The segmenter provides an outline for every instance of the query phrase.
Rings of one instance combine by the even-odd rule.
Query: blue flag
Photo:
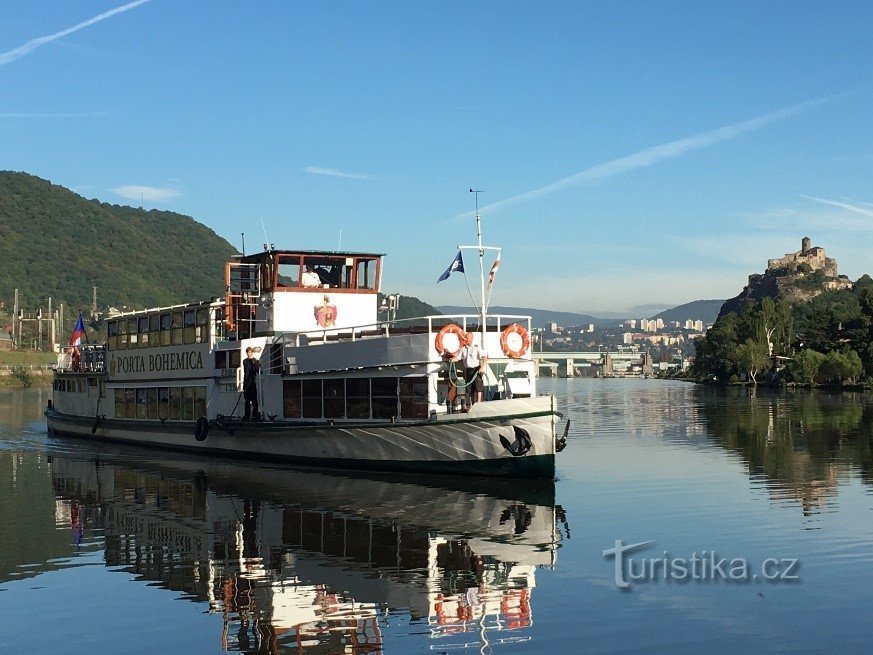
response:
[[[437,283],[444,281],[454,272],[464,272],[464,267],[462,257],[462,253],[459,251],[457,255],[445,271],[438,279]]]

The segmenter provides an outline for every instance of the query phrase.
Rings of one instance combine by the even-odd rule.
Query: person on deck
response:
[[[468,409],[476,402],[482,402],[484,394],[484,378],[487,361],[487,352],[478,344],[474,343],[474,333],[468,333],[466,337],[466,344],[462,347],[454,361],[462,361],[464,366],[464,380],[467,385],[466,389],[468,397]]]
[[[301,286],[310,288],[323,286],[321,280],[318,274],[311,268],[307,266],[301,277]]]
[[[243,420],[247,421],[252,419],[259,420],[260,416],[259,411],[257,384],[257,378],[260,374],[261,369],[259,360],[254,357],[254,351],[251,346],[246,349],[246,358],[243,362],[243,394],[245,406],[245,412]]]

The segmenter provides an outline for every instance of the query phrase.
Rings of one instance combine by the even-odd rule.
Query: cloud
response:
[[[362,180],[371,179],[371,175],[360,173],[353,173],[343,172],[336,169],[311,166],[309,166],[302,170],[305,172],[311,174],[328,176],[341,178]]]
[[[873,209],[863,207],[845,202],[835,200],[831,200],[812,196],[801,195],[801,197],[823,204],[848,210],[869,217],[873,217]]]
[[[31,39],[21,46],[0,54],[0,65],[4,65],[23,57],[44,45],[85,28],[118,14],[122,13],[146,3],[151,0],[135,0],[119,7],[105,12],[56,33]]]
[[[50,119],[55,118],[87,118],[105,116],[111,112],[105,111],[97,111],[95,112],[61,113],[0,113],[0,119],[39,119],[46,118]]]
[[[114,193],[126,199],[147,201],[154,202],[161,202],[176,198],[182,195],[181,191],[173,189],[152,187],[139,185],[124,185],[111,189]]]
[[[759,129],[771,123],[789,118],[799,113],[824,104],[837,96],[829,96],[809,100],[737,123],[641,150],[635,153],[594,165],[580,172],[544,186],[480,207],[481,211],[498,209],[521,202],[535,199],[569,187],[614,176],[641,168],[697,150],[736,138],[742,135]],[[463,212],[456,217],[469,217],[471,212]]]

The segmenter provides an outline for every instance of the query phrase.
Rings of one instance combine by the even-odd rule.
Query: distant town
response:
[[[597,326],[593,323],[576,326],[563,326],[551,321],[545,327],[534,330],[534,351],[542,353],[573,353],[578,355],[558,373],[558,369],[553,370],[553,374],[593,376],[615,376],[648,374],[653,372],[687,368],[694,354],[694,340],[705,335],[710,325],[699,318],[690,317],[682,321],[677,320],[665,321],[661,318],[626,319],[614,326]],[[595,357],[599,353],[610,353],[611,357]]]

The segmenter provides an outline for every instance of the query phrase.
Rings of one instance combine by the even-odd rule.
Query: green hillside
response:
[[[6,171],[0,173],[0,248],[4,254],[0,267],[0,299],[11,305],[14,289],[18,288],[25,306],[35,308],[40,300],[49,295],[73,308],[90,306],[93,285],[98,286],[98,301],[101,306],[160,306],[213,297],[223,293],[223,264],[237,249],[210,229],[188,216],[166,211],[136,209],[86,199],[65,188],[28,174]]]

